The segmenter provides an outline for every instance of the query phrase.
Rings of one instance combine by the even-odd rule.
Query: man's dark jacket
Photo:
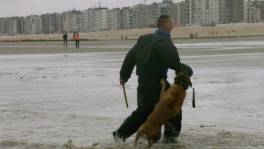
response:
[[[67,40],[68,39],[68,35],[66,34],[64,34],[63,37],[64,40]]]
[[[174,70],[178,72],[180,68],[180,60],[177,49],[174,45],[169,35],[162,32],[157,31],[156,33],[144,35],[139,38],[135,46],[130,50],[126,56],[121,69],[120,74],[120,79],[126,82],[130,77],[134,67],[136,64],[136,73],[139,77],[139,83],[150,83],[154,81],[158,81],[162,78],[167,78],[167,72],[169,68]]]

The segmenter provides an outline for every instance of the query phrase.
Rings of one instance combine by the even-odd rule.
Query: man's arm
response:
[[[181,67],[180,60],[177,48],[176,48],[171,40],[163,40],[165,41],[160,41],[157,46],[157,49],[160,56],[162,62],[165,67],[175,70],[177,72],[179,72]]]
[[[120,84],[125,84],[131,76],[133,69],[136,64],[136,60],[135,51],[137,47],[138,42],[127,54],[122,65],[120,72]]]

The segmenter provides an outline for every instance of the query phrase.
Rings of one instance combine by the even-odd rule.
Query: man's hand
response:
[[[120,80],[120,85],[125,85],[126,82],[121,79]]]

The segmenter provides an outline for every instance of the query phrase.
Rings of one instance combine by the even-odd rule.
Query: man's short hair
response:
[[[161,15],[158,20],[157,24],[158,28],[164,27],[167,22],[170,18],[170,16],[168,15]]]

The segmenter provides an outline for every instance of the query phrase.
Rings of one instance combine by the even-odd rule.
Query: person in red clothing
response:
[[[73,35],[73,39],[75,42],[75,47],[78,48],[79,48],[80,41],[80,37],[78,33],[74,33]]]

